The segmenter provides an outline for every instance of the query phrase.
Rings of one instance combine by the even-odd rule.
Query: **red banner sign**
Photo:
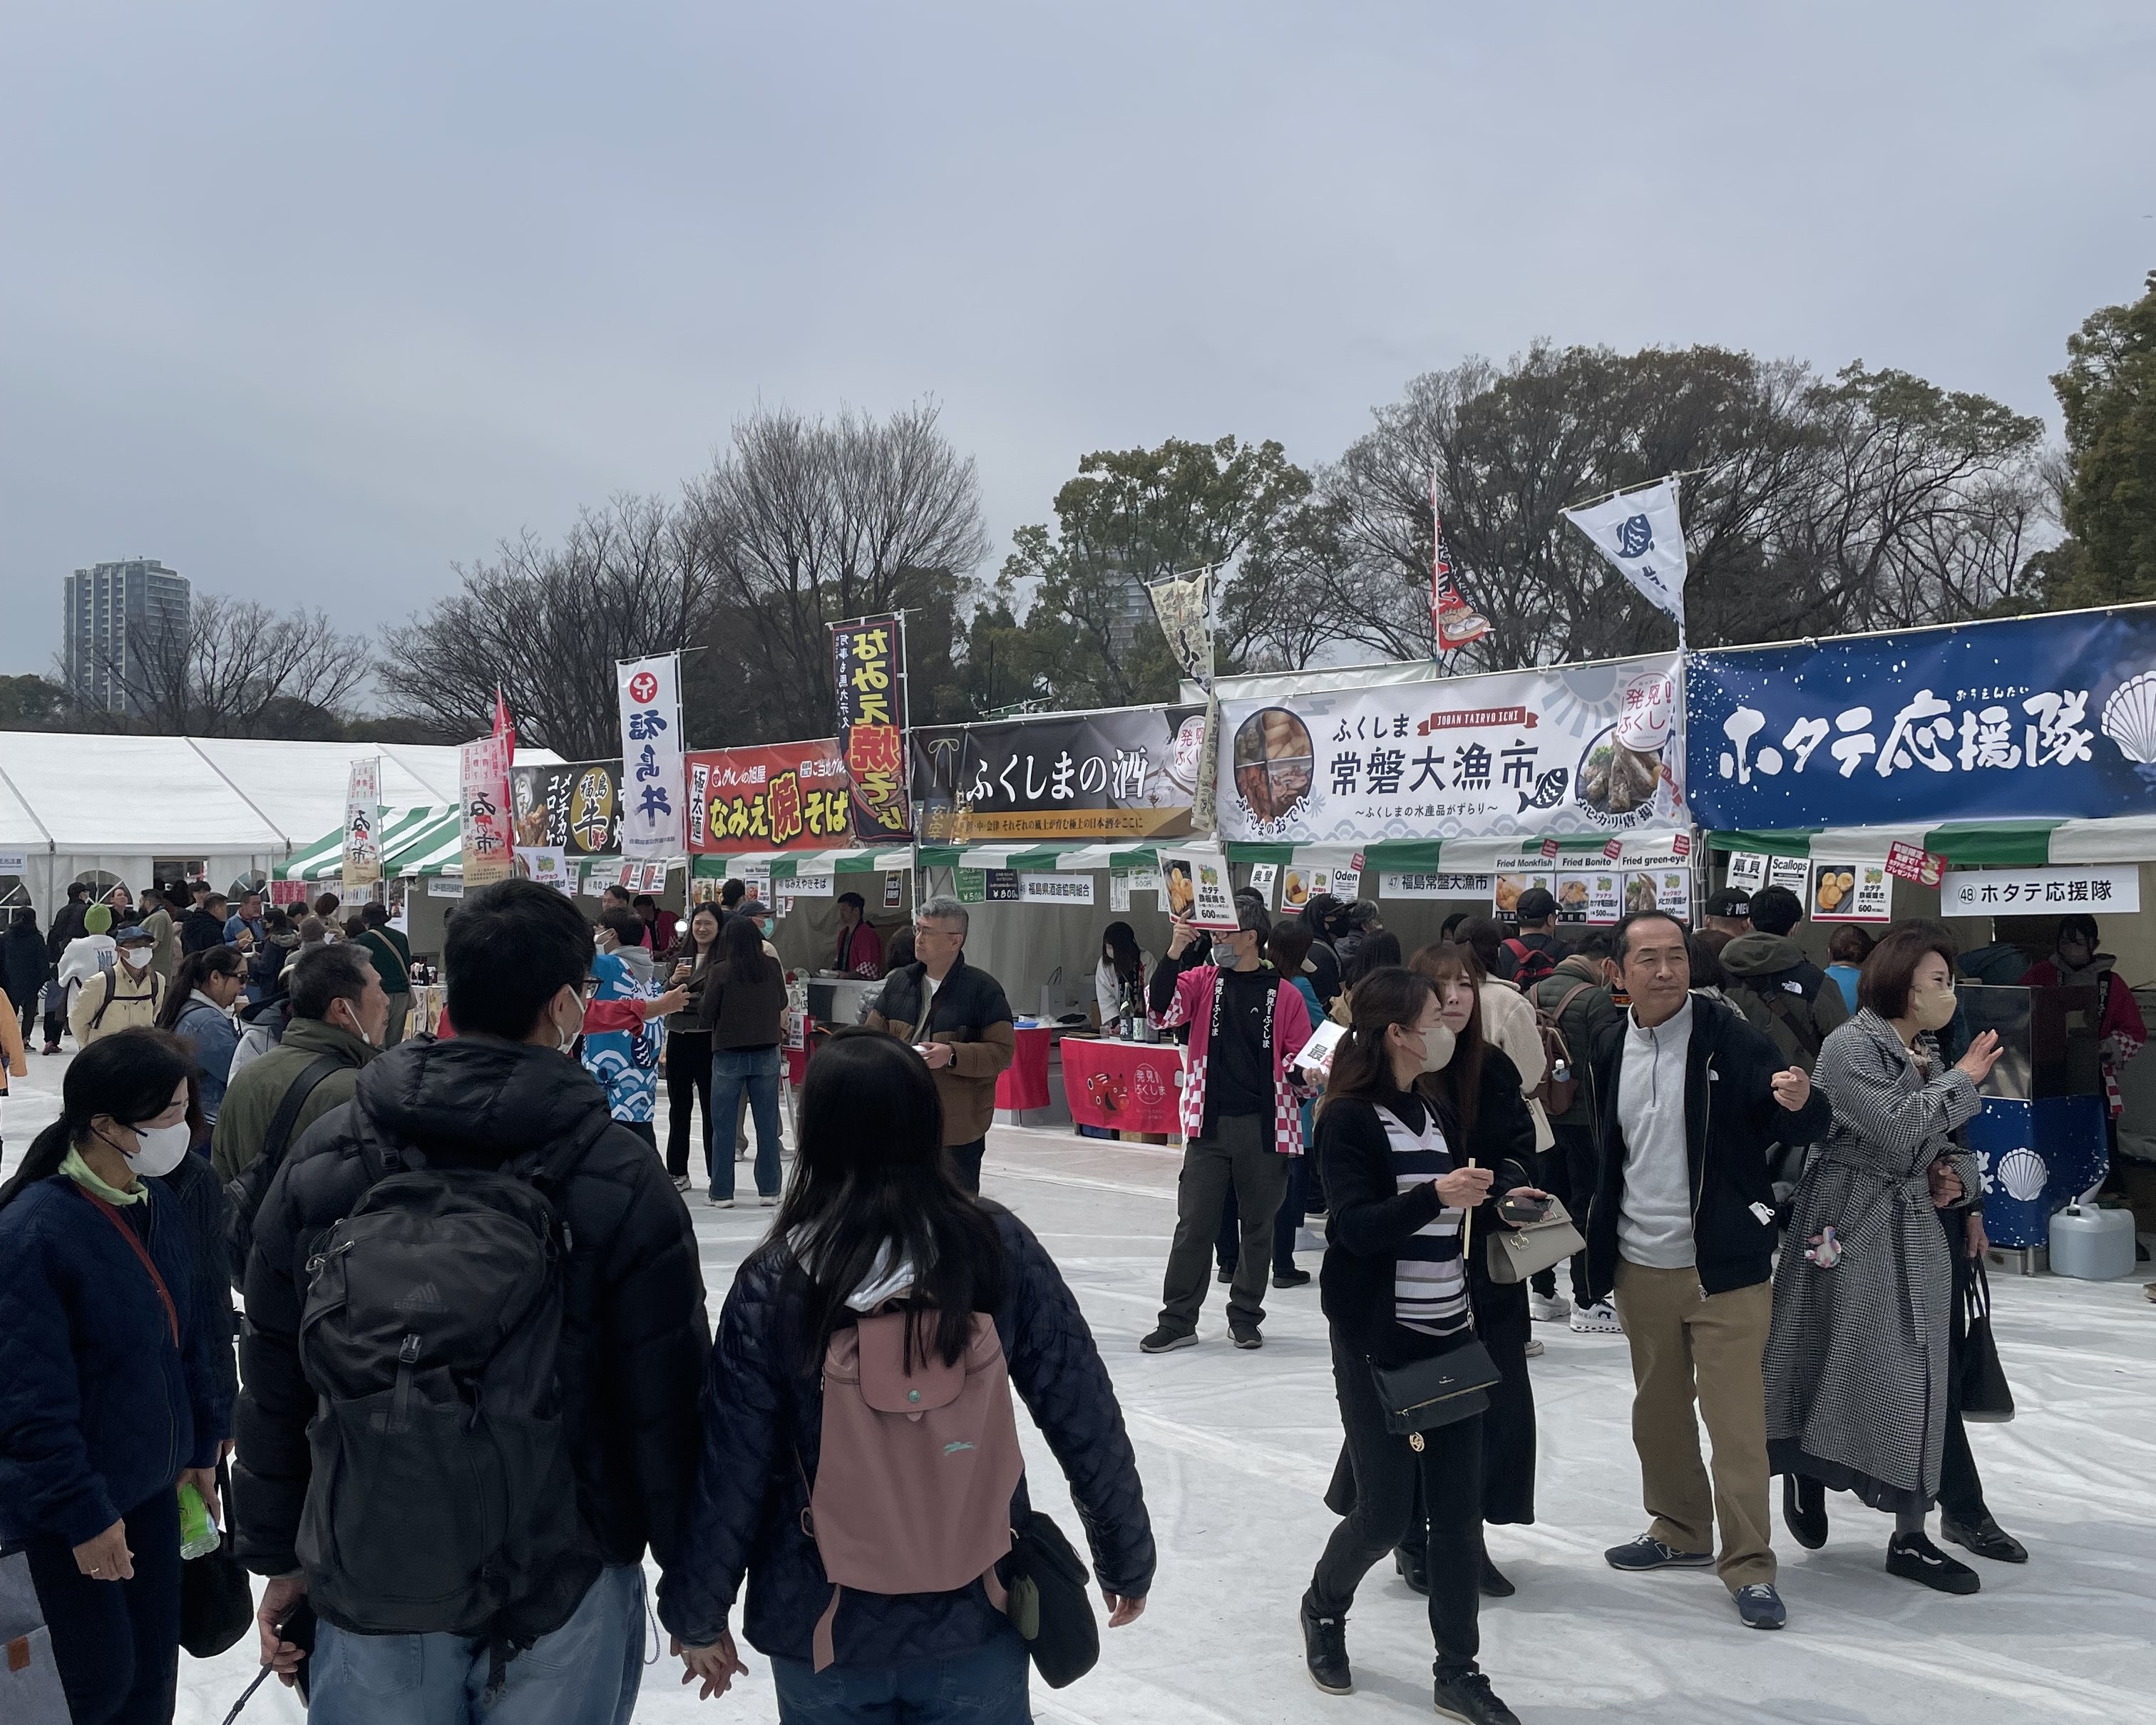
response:
[[[1884,865],[1888,875],[1936,887],[1941,883],[1948,860],[1927,850],[1921,845],[1897,840],[1892,844]]]
[[[850,779],[835,739],[819,740],[690,752],[685,757],[688,796],[686,842],[691,854],[840,849],[850,840]]]

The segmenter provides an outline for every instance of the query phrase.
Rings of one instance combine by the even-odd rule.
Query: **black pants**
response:
[[[55,986],[53,999],[44,1016],[44,1039],[48,1047],[58,1048],[63,1033],[66,1029],[69,989]]]
[[[1943,1219],[1952,1218],[1948,1229],[1953,1266],[1953,1319],[1951,1324],[1946,1417],[1938,1505],[1943,1515],[1966,1527],[1980,1523],[1990,1517],[1961,1411],[1959,1391],[1966,1327],[1963,1314],[1968,1285],[1974,1278],[1974,1266],[1967,1255],[1964,1238],[1956,1236],[1966,1226],[1961,1211],[1941,1212]]]
[[[946,1155],[949,1159],[954,1177],[963,1189],[976,1194],[980,1192],[981,1168],[985,1150],[985,1140],[983,1137],[967,1142],[946,1146]]]
[[[1412,1538],[1418,1476],[1427,1511],[1429,1614],[1439,1669],[1473,1668],[1479,1656],[1479,1584],[1481,1558],[1482,1414],[1422,1434],[1424,1448],[1418,1455],[1407,1437],[1387,1432],[1367,1364],[1334,1332],[1334,1373],[1344,1432],[1343,1464],[1352,1480],[1353,1500],[1329,1539],[1312,1579],[1310,1598],[1319,1615],[1346,1616],[1363,1575],[1396,1546]],[[1343,1482],[1337,1475],[1327,1505],[1341,1511]]]
[[[1293,1270],[1296,1233],[1305,1220],[1306,1185],[1313,1160],[1308,1154],[1290,1158],[1287,1186],[1274,1223],[1271,1262],[1275,1272]],[[1220,1229],[1214,1245],[1219,1269],[1232,1277],[1240,1260],[1241,1229],[1239,1205],[1232,1184],[1225,1197]]]
[[[18,1013],[21,1036],[26,1052],[33,1046],[37,1026],[38,1012],[37,1009],[38,992],[33,990],[28,999],[19,1003],[10,1002],[11,1007]]]
[[[175,1711],[179,1628],[180,1570],[178,1515],[175,1489],[168,1487],[122,1516],[135,1570],[131,1581],[95,1580],[80,1574],[69,1544],[58,1534],[33,1535],[27,1546],[29,1567],[50,1633],[54,1656],[75,1725],[169,1725]]]
[[[1537,1156],[1539,1183],[1563,1202],[1584,1239],[1586,1233],[1589,1206],[1599,1183],[1599,1171],[1592,1127],[1553,1124],[1555,1144]],[[1586,1255],[1583,1250],[1570,1260],[1571,1298],[1575,1306],[1584,1307],[1590,1303],[1587,1286]],[[1554,1270],[1545,1270],[1529,1278],[1532,1291],[1547,1297],[1555,1293]]]
[[[646,1142],[656,1151],[657,1144],[655,1127],[651,1121],[624,1121],[616,1122]]]
[[[711,1037],[708,1032],[669,1029],[664,1055],[669,1110],[666,1163],[669,1175],[680,1178],[689,1174],[692,1113],[700,1103],[708,1184],[716,1183],[712,1161],[713,1128],[711,1117],[713,1075]]]
[[[1187,1147],[1179,1180],[1178,1218],[1164,1278],[1161,1327],[1180,1334],[1194,1332],[1208,1285],[1214,1245],[1225,1198],[1231,1189],[1237,1194],[1241,1227],[1240,1259],[1227,1305],[1229,1323],[1256,1327],[1262,1322],[1274,1221],[1281,1204],[1291,1158],[1279,1155],[1273,1146],[1270,1118],[1265,1115],[1219,1117],[1213,1137],[1192,1139]]]

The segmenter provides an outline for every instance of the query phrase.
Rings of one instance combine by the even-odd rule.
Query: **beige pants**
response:
[[[1717,1573],[1731,1591],[1776,1580],[1776,1564],[1770,1544],[1769,1489],[1763,1362],[1772,1316],[1773,1289],[1769,1281],[1706,1296],[1693,1269],[1657,1270],[1620,1260],[1615,1273],[1615,1302],[1630,1346],[1635,1385],[1632,1422],[1651,1536],[1681,1553],[1711,1550],[1717,1522],[1722,1533]],[[1702,1417],[1712,1444],[1712,1485],[1699,1449],[1698,1424]]]

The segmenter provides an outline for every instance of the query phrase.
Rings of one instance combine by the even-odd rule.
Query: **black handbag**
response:
[[[1501,1374],[1480,1338],[1471,1338],[1466,1344],[1436,1358],[1393,1367],[1370,1365],[1377,1397],[1389,1433],[1411,1436],[1469,1418],[1488,1409],[1488,1390],[1500,1382]]]
[[[1959,1315],[1964,1332],[1952,1366],[1957,1373],[1957,1396],[1964,1420],[1982,1423],[2005,1423],[2014,1419],[2015,1411],[2012,1392],[2004,1373],[1991,1328],[1988,1276],[1981,1258],[1972,1260]]]
[[[182,1648],[195,1659],[210,1659],[234,1647],[254,1627],[255,1607],[249,1574],[234,1552],[230,1529],[228,1469],[221,1462],[218,1470],[218,1495],[224,1507],[224,1536],[213,1551],[182,1563],[181,1574],[179,1641]]]
[[[1004,1565],[1009,1600],[1006,1609],[1043,1681],[1051,1688],[1065,1687],[1091,1671],[1100,1658],[1099,1631],[1089,1590],[1090,1572],[1055,1522],[1045,1514],[1032,1510],[1014,1532],[1014,1546]]]

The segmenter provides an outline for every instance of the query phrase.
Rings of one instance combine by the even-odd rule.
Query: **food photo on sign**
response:
[[[1221,835],[1230,841],[1324,843],[1370,839],[1629,831],[1686,818],[1676,655],[1659,655],[1587,665],[1480,675],[1417,684],[1314,691],[1271,701],[1224,701],[1220,730]]]
[[[618,855],[620,848],[619,760],[512,767],[510,775],[512,819],[518,849],[554,848],[577,857]]]
[[[1218,849],[1159,852],[1163,876],[1166,907],[1170,916],[1188,921],[1195,928],[1213,931],[1232,931],[1240,927],[1225,854]]]
[[[1820,861],[1815,865],[1808,912],[1815,922],[1891,922],[1892,879],[1883,861]]]

